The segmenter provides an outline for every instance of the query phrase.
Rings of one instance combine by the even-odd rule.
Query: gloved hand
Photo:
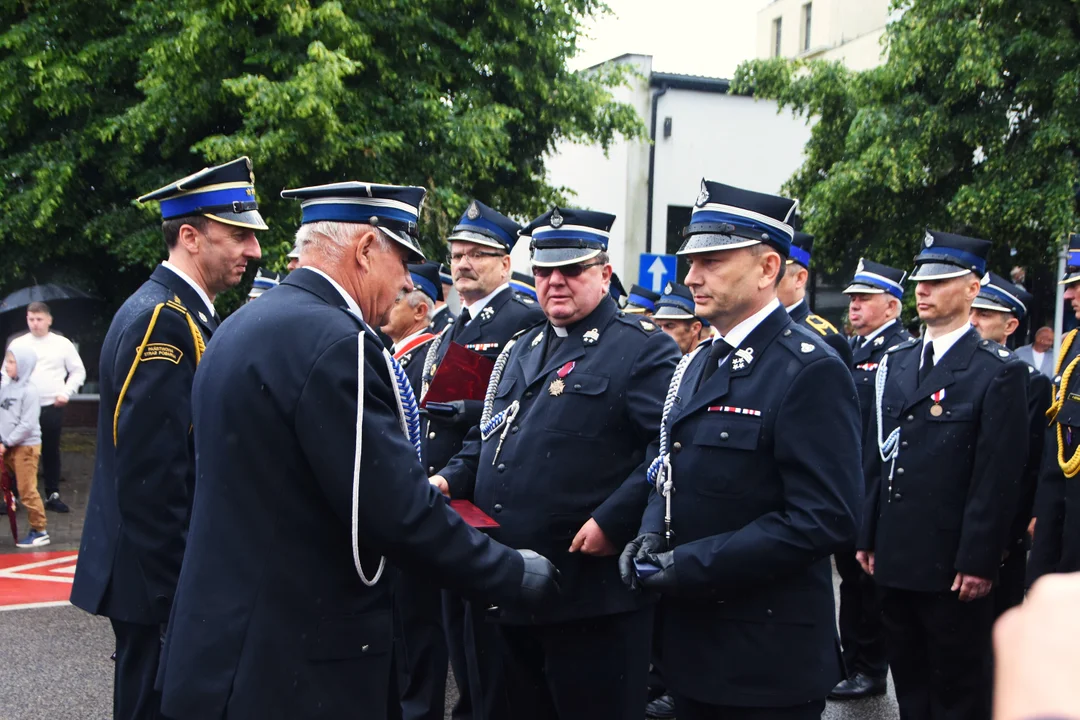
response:
[[[638,575],[634,566],[634,559],[643,559],[645,552],[654,555],[663,551],[664,547],[664,541],[661,535],[657,533],[646,533],[639,536],[626,545],[619,559],[618,564],[622,580],[626,586],[632,590],[636,590],[640,587]]]
[[[556,599],[560,592],[558,581],[560,574],[556,567],[545,557],[531,550],[518,550],[524,561],[524,572],[521,584],[521,599],[523,604],[530,609],[541,609]]]
[[[674,556],[674,551],[666,551],[658,554],[648,553],[644,559],[652,565],[658,566],[660,570],[646,577],[640,579],[642,586],[649,590],[664,592],[671,591],[677,588],[678,584],[676,576]]]

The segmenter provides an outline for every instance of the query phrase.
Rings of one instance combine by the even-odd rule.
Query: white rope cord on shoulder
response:
[[[884,464],[890,464],[888,482],[888,501],[891,502],[894,473],[899,449],[900,427],[893,429],[889,435],[883,439],[883,417],[882,404],[887,377],[888,353],[886,353],[880,361],[875,379],[875,407],[877,426],[877,441],[880,458]]]

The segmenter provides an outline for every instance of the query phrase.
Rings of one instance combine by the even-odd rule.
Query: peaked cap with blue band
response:
[[[325,221],[364,224],[376,227],[410,251],[410,261],[419,262],[425,260],[418,239],[418,219],[426,193],[424,187],[385,185],[351,181],[285,190],[280,193],[283,198],[301,200],[302,224]]]
[[[410,273],[415,289],[421,291],[433,301],[443,301],[442,285],[440,280],[439,263],[428,261],[423,263],[408,265]]]
[[[615,215],[601,212],[569,208],[555,208],[535,219],[519,233],[523,236],[531,238],[530,247],[532,265],[543,267],[555,267],[585,262],[607,250],[611,227],[616,219]]]
[[[204,169],[152,192],[139,197],[137,202],[158,201],[163,220],[200,215],[230,225],[256,230],[269,229],[259,212],[255,194],[253,170],[250,159],[245,156],[219,166]]]
[[[904,292],[903,283],[906,277],[905,271],[860,258],[853,279],[843,291],[844,294],[877,294],[888,293],[901,300]]]
[[[659,320],[667,319],[672,320],[699,320],[695,314],[695,304],[692,293],[689,288],[684,285],[669,282],[666,286],[663,294],[656,304],[656,310],[654,314],[654,319]]]
[[[453,285],[453,280],[451,270],[444,262],[439,267],[440,282],[444,285]]]
[[[908,279],[917,282],[927,280],[943,280],[962,276],[971,271],[981,279],[986,271],[986,263],[991,241],[931,230],[927,230],[923,240],[923,248],[915,258],[916,265]]]
[[[514,271],[511,275],[510,284],[514,291],[528,296],[535,300],[538,300],[536,290],[534,277],[525,273]]]
[[[633,284],[626,299],[625,310],[628,313],[639,314],[655,312],[656,306],[656,302],[660,299],[661,295],[637,284]]]
[[[987,310],[1012,313],[1018,320],[1022,320],[1035,297],[1023,288],[995,273],[989,272],[982,279],[980,292],[971,307]]]
[[[1080,234],[1072,234],[1070,237],[1066,262],[1065,274],[1062,280],[1059,284],[1066,285],[1080,281]]]
[[[253,282],[252,287],[248,294],[248,298],[256,298],[262,295],[266,291],[278,285],[280,281],[279,274],[259,268]]]
[[[625,289],[617,273],[613,272],[609,282],[609,294],[620,308],[623,306],[623,299],[626,295]]]
[[[789,223],[798,205],[798,201],[742,189],[703,179],[701,189],[691,215],[690,224],[682,231],[685,240],[677,254],[682,255],[740,248],[766,243],[786,257],[790,256],[790,249],[795,231]]]
[[[521,226],[509,218],[477,200],[473,200],[451,233],[448,242],[455,241],[468,242],[504,250],[509,253],[518,239]]]
[[[794,234],[790,249],[789,264],[796,263],[809,270],[814,239],[812,235],[796,230]]]

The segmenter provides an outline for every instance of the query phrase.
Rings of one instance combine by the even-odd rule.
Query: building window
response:
[[[781,41],[782,19],[778,17],[773,20],[773,44],[772,53],[773,57],[781,57]]]
[[[811,32],[812,10],[812,3],[808,3],[803,6],[803,51],[809,51],[811,47]]]

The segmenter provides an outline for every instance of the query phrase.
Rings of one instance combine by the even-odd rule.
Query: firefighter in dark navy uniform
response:
[[[899,319],[906,275],[905,271],[861,258],[851,282],[843,291],[849,298],[848,317],[854,331],[852,346],[852,372],[859,398],[864,439],[871,418],[877,367],[886,350],[910,338]],[[831,699],[848,700],[884,694],[886,690],[888,665],[876,589],[873,578],[860,569],[853,546],[833,556],[841,578],[839,620],[840,638],[848,675],[830,694]]]
[[[455,317],[448,304],[449,293],[453,286],[453,280],[447,265],[431,262],[439,270],[439,283],[443,300],[439,301],[436,307],[431,325],[431,332],[437,335],[455,321]]]
[[[859,411],[850,371],[818,334],[796,324],[775,296],[794,232],[788,223],[796,202],[704,180],[679,254],[691,261],[686,283],[694,296],[696,314],[709,320],[720,335],[682,360],[667,392],[659,441],[650,446],[648,471],[639,479],[653,486],[638,537],[621,553],[620,570],[625,584],[660,592],[661,658],[679,720],[734,718],[818,718],[824,709],[826,696],[843,675],[835,624],[830,555],[852,544],[861,497]]]
[[[415,394],[421,391],[424,360],[429,345],[437,335],[431,331],[430,321],[434,306],[443,298],[438,272],[438,265],[433,263],[409,264],[409,270],[414,290],[408,293],[402,293],[391,310],[388,323],[381,328],[393,341],[392,351],[394,358],[405,370]]]
[[[422,383],[418,394],[422,400],[452,342],[494,360],[513,334],[540,321],[543,317],[534,299],[517,293],[509,282],[511,274],[510,252],[517,240],[520,225],[476,199],[471,202],[448,238],[449,262],[455,288],[464,307],[458,318],[427,346],[426,354],[420,358]],[[476,663],[470,660],[471,649],[466,646],[465,609],[461,599],[448,592],[444,593],[422,577],[405,576],[399,596],[412,623],[405,630],[409,652],[409,678],[403,689],[402,704],[404,720],[443,720],[446,656],[448,652],[461,693],[454,709],[454,717],[472,716],[471,701],[483,679],[476,674]],[[446,403],[438,410],[429,405],[422,420],[422,455],[425,468],[430,476],[447,463],[460,448],[469,429],[480,422],[482,402],[464,398]]]
[[[661,329],[675,340],[683,355],[689,354],[704,340],[709,339],[711,327],[708,321],[695,315],[693,295],[685,285],[674,283],[668,283],[660,300],[657,302],[653,320]]]
[[[168,619],[180,571],[195,480],[195,458],[192,433],[191,388],[197,365],[218,323],[212,298],[241,281],[246,264],[260,259],[261,252],[254,231],[267,229],[258,211],[250,160],[245,157],[217,167],[205,169],[138,199],[142,202],[159,200],[169,257],[116,312],[102,347],[100,370],[100,398],[96,462],[71,598],[73,605],[111,620],[116,639],[114,714],[115,718],[159,718],[160,697],[154,688],[162,627]]]
[[[1077,340],[1080,330],[1074,329],[1063,337],[1055,368],[1054,400],[1049,413],[1050,425],[1047,431],[1047,451],[1040,476],[1035,505],[1036,522],[1029,571],[1029,582],[1044,574],[1058,572],[1063,573],[1080,571],[1080,482],[1075,478],[1080,471],[1080,371],[1080,344]],[[1070,236],[1064,279],[1060,282],[1065,286],[1065,297],[1076,317],[1080,321],[1080,233]]]
[[[991,639],[994,605],[991,595],[1005,553],[1029,449],[1027,365],[998,343],[981,338],[969,322],[969,309],[979,293],[990,243],[984,240],[928,230],[909,281],[914,279],[918,314],[927,327],[924,338],[905,342],[886,351],[877,370],[874,410],[864,455],[868,487],[857,557],[879,586],[887,650],[902,718],[974,719],[990,717]]]
[[[632,478],[657,430],[662,399],[679,354],[676,345],[647,318],[620,312],[608,293],[611,270],[606,251],[612,214],[554,207],[521,231],[529,237],[539,302],[549,320],[523,333],[499,355],[491,380],[480,426],[472,429],[463,448],[434,481],[453,496],[469,497],[500,524],[491,536],[514,547],[537,547],[560,568],[563,596],[542,610],[526,613],[504,610],[499,619],[496,649],[479,643],[476,651],[489,684],[483,687],[487,720],[582,719],[639,720],[644,708],[652,613],[648,599],[631,593],[619,583],[616,554],[634,533],[647,496],[647,486]]]
[[[626,313],[631,314],[637,314],[650,316],[656,311],[656,302],[660,299],[661,294],[650,290],[637,284],[633,284],[627,296],[623,306]]]
[[[393,585],[382,572],[389,565],[506,606],[537,607],[556,599],[555,569],[542,556],[501,546],[465,524],[429,482],[419,463],[419,421],[415,397],[403,371],[371,329],[384,323],[396,297],[413,289],[405,261],[421,259],[416,228],[424,188],[348,182],[283,191],[283,197],[300,198],[303,216],[297,239],[302,265],[273,290],[228,318],[206,353],[192,389],[199,476],[186,553],[162,654],[160,680],[163,713],[176,720],[216,718],[380,718],[388,716],[391,663]]]
[[[823,337],[828,346],[834,350],[849,368],[851,364],[851,348],[844,336],[827,320],[812,312],[806,299],[806,291],[814,239],[812,235],[796,230],[792,242],[786,271],[777,290],[777,295],[780,301],[786,308],[794,321]]]
[[[1030,546],[1029,526],[1033,513],[1033,506],[1042,461],[1047,422],[1046,413],[1052,398],[1052,380],[1027,364],[1029,384],[1028,390],[1029,446],[1020,491],[1015,507],[1007,554],[1001,565],[998,582],[994,590],[995,618],[1024,601],[1027,557]],[[991,272],[984,276],[981,290],[972,306],[970,321],[982,338],[1004,345],[1008,339],[1019,327],[1034,299],[1026,290],[1001,276]]]

